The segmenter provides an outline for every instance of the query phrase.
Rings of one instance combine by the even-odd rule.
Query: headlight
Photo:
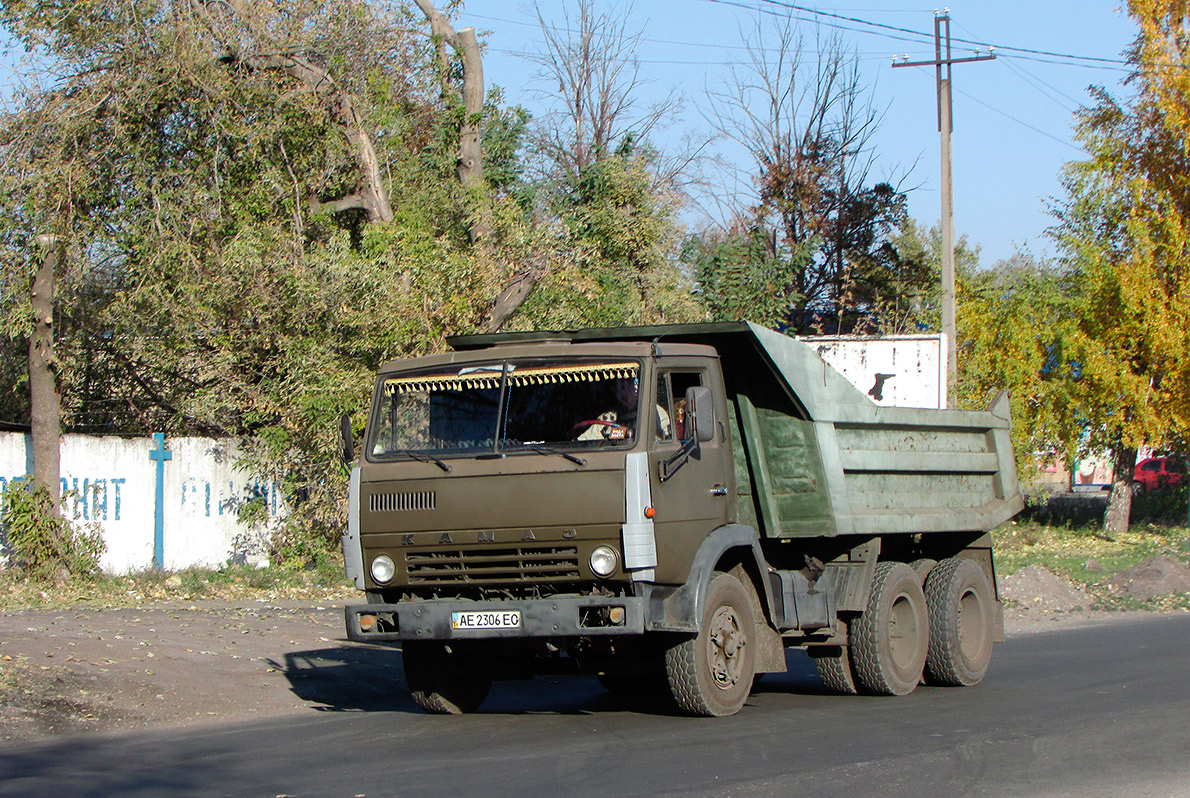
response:
[[[382,554],[376,557],[371,564],[371,573],[374,581],[380,584],[388,583],[393,577],[395,573],[395,564],[391,557]]]
[[[592,551],[590,558],[590,566],[593,572],[598,576],[603,577],[607,577],[614,573],[618,564],[618,556],[615,550],[608,546],[599,546]]]

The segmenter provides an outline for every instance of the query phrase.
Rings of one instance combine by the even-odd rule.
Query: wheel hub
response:
[[[744,657],[747,641],[738,616],[734,609],[728,605],[717,609],[712,618],[708,638],[708,662],[712,676],[717,686],[723,689],[730,689],[739,683],[744,667]]]

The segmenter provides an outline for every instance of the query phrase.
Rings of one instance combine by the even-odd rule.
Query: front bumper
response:
[[[413,601],[394,604],[368,604],[350,605],[344,608],[348,638],[354,641],[371,642],[406,640],[422,640],[540,638],[643,634],[645,627],[645,599],[638,597],[559,597],[548,599],[488,601],[484,602],[446,599]],[[521,627],[508,629],[453,629],[450,616],[455,611],[500,613],[518,610],[521,614]],[[605,620],[613,608],[623,608],[623,623],[613,624]],[[366,632],[360,621],[361,616],[372,616],[375,620]]]

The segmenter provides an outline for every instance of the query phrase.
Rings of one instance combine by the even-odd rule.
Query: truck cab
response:
[[[725,426],[700,445],[697,458],[686,458],[663,483],[661,465],[680,455],[688,422],[687,391],[704,386],[711,401],[724,396],[718,358],[709,346],[669,346],[660,362],[647,343],[512,346],[493,353],[439,355],[402,362],[380,372],[359,469],[359,537],[363,566],[355,575],[361,587],[384,598],[474,600],[613,594],[630,595],[634,581],[657,581],[657,538],[664,540],[663,570],[682,583],[686,575],[673,557],[735,517]]]

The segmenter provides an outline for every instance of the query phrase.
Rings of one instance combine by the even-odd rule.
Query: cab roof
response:
[[[684,324],[568,330],[511,332],[448,337],[447,342],[455,351],[474,351],[503,345],[547,343],[649,342],[657,356],[664,356],[667,344],[699,344],[713,346],[719,355],[729,387],[732,373],[746,373],[752,380],[767,374],[785,390],[812,420],[832,420],[853,416],[855,411],[868,411],[877,407],[871,400],[825,362],[809,344],[746,321],[734,322]]]

